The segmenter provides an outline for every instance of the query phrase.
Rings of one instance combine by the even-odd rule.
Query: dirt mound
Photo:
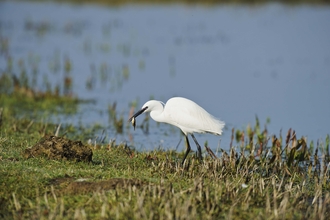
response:
[[[49,159],[58,160],[73,160],[79,162],[81,161],[86,162],[91,162],[93,153],[91,149],[87,146],[83,145],[81,141],[73,141],[62,137],[50,136],[45,136],[35,145],[31,148],[26,149],[24,153],[24,158],[39,157],[45,157]]]

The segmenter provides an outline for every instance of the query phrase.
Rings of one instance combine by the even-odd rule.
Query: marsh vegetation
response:
[[[82,127],[78,129],[67,125],[60,128],[54,124],[40,120],[32,121],[31,116],[13,115],[9,109],[16,109],[7,103],[9,99],[15,104],[22,94],[11,93],[6,99],[1,99],[2,107],[0,117],[0,187],[0,217],[6,219],[134,219],[217,219],[222,218],[231,219],[235,218],[244,219],[258,218],[277,219],[289,218],[306,219],[326,219],[330,216],[329,147],[329,135],[324,142],[308,143],[304,137],[299,138],[292,128],[284,134],[280,132],[278,136],[269,136],[266,127],[262,130],[257,117],[255,125],[244,130],[233,130],[229,152],[219,148],[215,158],[206,154],[201,163],[194,153],[189,154],[187,162],[182,166],[181,161],[184,152],[157,150],[143,152],[134,150],[133,146],[111,140],[106,141],[101,137],[92,142],[88,141],[85,135],[101,128],[97,126],[91,130]],[[82,144],[90,150],[89,159],[81,160]],[[73,159],[66,156],[60,152],[69,152]],[[37,117],[38,111],[30,113]],[[47,97],[41,100],[47,103]],[[64,97],[62,102],[69,102]],[[45,150],[41,152],[42,145]]]
[[[129,94],[147,84],[155,91],[168,87],[169,83],[161,77],[166,75],[179,81],[186,78],[180,74],[192,71],[180,69],[186,55],[186,50],[208,51],[215,47],[217,51],[230,51],[225,48],[236,44],[231,31],[225,28],[205,35],[198,35],[208,29],[210,21],[172,26],[166,31],[177,34],[168,38],[146,38],[147,43],[137,44],[141,38],[128,24],[130,23],[119,14],[106,20],[94,34],[101,38],[96,40],[82,34],[90,31],[94,24],[79,18],[71,18],[62,23],[31,17],[24,17],[17,26],[16,20],[1,18],[0,33],[0,219],[254,219],[328,219],[330,215],[330,137],[323,132],[315,134],[320,138],[316,140],[310,139],[296,131],[303,127],[278,130],[270,130],[270,120],[263,124],[264,115],[259,118],[252,115],[254,121],[248,125],[231,126],[225,130],[227,140],[216,146],[211,142],[204,142],[203,160],[199,161],[195,151],[189,154],[185,163],[181,165],[184,149],[160,146],[138,136],[153,134],[159,140],[164,136],[169,139],[176,135],[180,136],[177,131],[166,130],[161,133],[153,133],[151,121],[148,116],[138,122],[135,138],[130,131],[131,125],[127,120],[139,106],[139,100],[135,94],[128,99],[122,98],[129,93],[118,94],[122,88],[133,87]],[[230,102],[235,118],[242,116],[235,111],[239,108],[244,114],[252,108],[262,112],[264,103],[257,107],[250,100],[265,100],[259,94],[272,89],[265,83],[260,83],[257,72],[256,84],[247,83],[250,97],[237,100],[234,96],[222,97]],[[276,86],[289,84],[293,92],[298,90],[296,86],[304,81],[280,81],[282,67],[297,62],[278,56],[269,58]],[[321,84],[317,84],[319,95],[328,90],[327,78],[321,74],[329,62],[326,55],[319,57],[314,58],[325,62],[320,67]],[[318,104],[312,111],[327,124],[326,105]],[[63,51],[48,49],[54,33],[60,38]],[[210,75],[209,88],[201,88],[201,92],[218,89],[218,75]],[[225,89],[226,94],[233,89],[245,92],[244,85],[237,84],[240,80],[234,75],[234,84],[227,83],[230,88]],[[142,31],[151,28],[151,33],[157,33],[159,24],[139,27]],[[307,103],[302,103],[304,108],[298,108],[300,103],[289,98],[302,115]],[[201,56],[192,61],[189,56],[189,66],[195,69],[194,62],[200,66]],[[163,46],[172,50],[164,57],[154,51],[163,51]],[[162,70],[168,71],[151,77],[146,73]],[[153,57],[167,61],[164,69]],[[164,85],[148,83],[148,76],[150,81],[160,80]],[[315,66],[314,60],[310,59],[305,65]],[[277,123],[293,123],[285,120],[273,120]],[[84,58],[77,59],[73,54],[83,54]],[[175,8],[176,14],[181,15],[181,8]],[[43,50],[44,42],[47,46],[48,54]],[[306,86],[298,92],[310,91]],[[282,89],[277,87],[273,91],[280,93]],[[254,87],[258,87],[256,94],[252,92]],[[70,50],[72,42],[78,43]],[[136,78],[143,78],[137,84]],[[17,5],[23,8],[30,5]],[[232,59],[236,54],[227,56]],[[324,50],[329,51],[325,43]],[[18,38],[15,27],[19,30]],[[154,97],[148,92],[147,97]]]

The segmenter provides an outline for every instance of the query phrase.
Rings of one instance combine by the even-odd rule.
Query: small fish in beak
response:
[[[129,118],[128,122],[129,120],[132,124],[134,128],[135,131],[136,123],[136,119],[135,118],[147,110],[148,107],[147,106],[143,108],[136,113],[130,118]]]
[[[132,125],[133,125],[135,131],[136,123],[135,117],[132,117],[131,120]]]

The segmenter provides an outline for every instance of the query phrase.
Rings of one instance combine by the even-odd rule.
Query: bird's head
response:
[[[145,112],[149,112],[158,110],[162,111],[163,107],[163,103],[159,101],[153,100],[149,100],[151,101],[146,102],[139,111],[134,114],[128,121],[130,121],[135,129],[136,125],[136,120],[134,119],[140,115]]]

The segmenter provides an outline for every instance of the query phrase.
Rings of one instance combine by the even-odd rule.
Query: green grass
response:
[[[23,94],[19,88],[10,93],[0,93],[0,219],[253,219],[325,219],[330,215],[329,146],[330,139],[327,135],[324,143],[320,142],[315,146],[312,141],[309,145],[304,137],[298,139],[294,131],[290,129],[284,137],[269,136],[266,128],[262,131],[257,117],[256,125],[245,130],[232,130],[230,151],[222,151],[216,160],[207,155],[202,162],[198,160],[194,153],[190,153],[183,167],[181,163],[183,152],[167,151],[158,151],[138,152],[123,144],[116,143],[89,145],[93,152],[92,162],[77,162],[66,159],[56,160],[36,156],[28,159],[24,156],[25,150],[35,145],[47,135],[54,135],[57,125],[45,121],[54,114],[72,114],[76,111],[67,111],[65,108],[76,109],[80,103],[71,97],[65,96],[39,94],[30,96],[26,89]],[[82,126],[62,125],[60,134],[75,141],[81,141],[86,145],[87,136],[101,128],[97,125],[87,128]],[[41,112],[48,113],[40,117]]]
[[[17,115],[10,110],[15,109],[17,98],[15,94],[9,94],[6,98],[11,105],[7,105],[3,100],[0,121],[0,219],[7,219],[253,219],[327,219],[330,214],[329,149],[329,136],[324,143],[308,144],[304,138],[297,139],[294,130],[288,130],[286,137],[268,137],[267,130],[261,130],[257,118],[255,127],[248,127],[245,132],[232,130],[232,140],[230,152],[222,151],[216,160],[207,155],[202,162],[198,161],[194,153],[190,154],[184,166],[180,166],[183,152],[161,151],[137,152],[122,144],[97,144],[89,147],[93,150],[92,162],[78,162],[66,160],[52,160],[44,157],[24,158],[24,151],[36,144],[44,135],[54,134],[54,125],[37,119],[38,110],[26,116],[17,110]],[[71,140],[85,140],[84,135],[93,132],[94,128],[76,128],[71,125],[63,125],[63,129]],[[41,110],[43,105],[41,102],[37,109]],[[36,118],[31,124],[31,115]],[[74,102],[67,105],[79,105]]]

